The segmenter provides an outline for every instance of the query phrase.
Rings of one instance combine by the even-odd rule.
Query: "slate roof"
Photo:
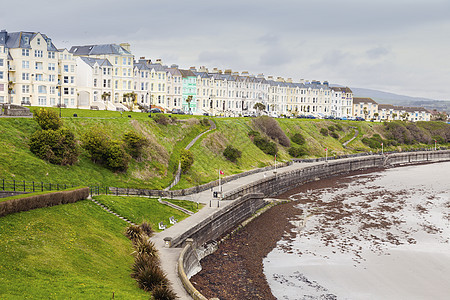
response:
[[[80,57],[81,61],[82,60],[91,67],[93,67],[95,64],[96,63],[100,66],[105,66],[112,67],[112,64],[108,61],[110,60],[104,59],[100,59],[88,57]]]
[[[354,104],[367,103],[378,104],[377,102],[370,98],[364,98],[355,97],[353,98],[353,102]]]
[[[70,50],[68,51],[78,56],[99,55],[111,54],[114,55],[132,55],[131,53],[126,50],[121,46],[116,44],[104,44],[100,45],[94,45],[76,46],[72,46]]]
[[[43,38],[47,46],[47,51],[57,51],[57,49],[51,41],[51,39],[44,34],[37,32],[24,32],[26,31],[14,32],[9,33],[6,31],[0,31],[0,44],[5,46],[7,48],[22,48],[31,49],[30,43],[39,33]],[[29,43],[26,43],[26,39],[28,39]],[[47,43],[50,41],[50,44]]]
[[[348,87],[329,87],[333,90],[336,91],[340,91],[344,93],[353,93],[351,89]]]
[[[187,70],[179,69],[179,70],[181,73],[183,77],[183,78],[190,77],[196,77],[196,76],[191,70]]]

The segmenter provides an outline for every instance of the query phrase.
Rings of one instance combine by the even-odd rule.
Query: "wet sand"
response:
[[[278,241],[284,236],[293,239],[297,233],[291,230],[296,227],[289,221],[304,213],[301,209],[296,208],[297,202],[288,202],[273,207],[252,221],[248,225],[221,244],[216,252],[204,258],[201,262],[202,270],[190,279],[193,284],[202,294],[208,298],[216,297],[220,299],[276,299],[270,289],[263,271],[263,260],[276,246]],[[309,183],[295,189],[295,193],[334,185],[339,178],[342,182],[343,175]],[[284,199],[293,192],[291,192],[278,196],[279,199]],[[351,175],[362,174],[364,172],[355,172]]]
[[[254,220],[227,241],[221,244],[218,251],[202,260],[203,270],[191,279],[196,288],[209,298],[214,297],[221,299],[276,299],[274,294],[280,299],[403,299],[406,293],[413,299],[444,299],[450,292],[450,258],[448,228],[450,217],[450,199],[433,199],[434,195],[424,196],[422,202],[413,204],[406,210],[405,198],[409,190],[384,190],[372,184],[376,177],[367,172],[357,178],[359,183],[369,188],[363,198],[350,203],[346,199],[359,196],[357,192],[340,195],[336,192],[354,182],[354,177],[340,176],[306,184],[295,190],[279,196],[279,198],[286,198],[294,194],[301,194],[295,201],[275,206]],[[408,180],[406,168],[401,175],[400,186]],[[305,228],[298,228],[302,219],[309,214]],[[411,216],[418,218],[419,222],[411,223]],[[323,194],[319,189],[326,189],[328,194]],[[423,174],[432,180],[432,174]],[[299,250],[299,237],[300,243],[305,249]],[[364,173],[355,171],[352,176]],[[268,274],[270,286],[264,274]],[[286,255],[293,256],[286,260]],[[436,244],[436,238],[441,240]]]

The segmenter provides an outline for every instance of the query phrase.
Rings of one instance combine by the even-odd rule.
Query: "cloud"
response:
[[[378,47],[375,47],[370,49],[366,51],[367,57],[370,59],[378,59],[382,57],[384,57],[390,53],[390,51],[384,47],[380,47],[382,46]]]

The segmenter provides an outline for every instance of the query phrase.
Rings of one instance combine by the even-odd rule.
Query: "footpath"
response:
[[[200,203],[205,205],[202,209],[193,215],[177,223],[161,232],[157,233],[151,238],[159,252],[161,260],[161,266],[172,284],[172,287],[180,299],[193,299],[185,290],[178,276],[177,267],[177,261],[183,248],[169,248],[165,247],[164,237],[169,237],[174,238],[182,234],[199,223],[200,223],[216,212],[228,206],[234,200],[220,201],[216,198],[213,198],[213,193],[210,189],[202,192],[186,196],[176,197],[178,199],[191,201]],[[273,170],[249,175],[237,179],[223,184],[222,186],[222,192],[225,193],[232,191],[242,186],[266,177],[275,176]],[[289,166],[277,168],[277,175],[294,170],[317,164],[321,164],[324,162],[315,162],[311,163],[294,163]],[[213,191],[219,191],[219,187],[215,187]],[[164,220],[165,224],[169,220]]]

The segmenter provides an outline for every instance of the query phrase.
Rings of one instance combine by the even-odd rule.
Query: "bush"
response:
[[[142,234],[142,230],[140,226],[134,225],[130,225],[126,228],[125,232],[125,236],[132,241],[136,240]]]
[[[438,144],[444,144],[446,142],[444,138],[440,136],[434,136],[432,137],[432,141],[433,145],[435,140]]]
[[[254,137],[253,141],[255,145],[265,153],[269,155],[276,155],[278,151],[277,147],[275,143],[271,142],[266,138],[258,136],[259,137]]]
[[[174,291],[166,284],[160,284],[156,286],[152,291],[153,298],[156,300],[174,300],[178,298]]]
[[[332,132],[334,132],[336,130],[335,126],[331,125],[329,127],[328,125],[328,130]]]
[[[331,132],[330,135],[332,137],[336,139],[339,139],[339,135],[335,132]]]
[[[237,159],[241,157],[242,153],[241,151],[231,145],[228,145],[223,152],[223,154],[225,157],[227,159],[232,162],[236,162]]]
[[[133,270],[132,277],[135,278],[140,288],[147,291],[151,291],[157,286],[161,284],[168,285],[168,280],[165,274],[160,268],[158,264],[152,262],[153,258],[148,258],[148,260],[139,260],[138,257],[142,255],[137,255],[136,260],[133,266]]]
[[[366,145],[373,149],[380,148],[381,148],[381,143],[384,143],[384,145],[387,145],[387,143],[383,141],[383,140],[379,134],[374,134],[372,137],[368,138],[366,137],[362,139],[362,142]]]
[[[144,222],[140,225],[139,226],[144,234],[145,234],[149,237],[152,237],[154,233],[153,229],[152,229],[150,224],[146,222]]]
[[[189,170],[192,165],[194,161],[194,158],[192,152],[188,151],[190,150],[182,149],[180,154],[181,170],[185,173]]]
[[[267,116],[262,116],[253,120],[254,125],[269,137],[273,140],[278,142],[280,144],[285,147],[290,147],[290,141],[289,139],[283,131],[276,120]]]
[[[342,131],[343,131],[343,127],[339,124],[336,124],[334,125],[337,130]]]
[[[137,159],[141,157],[143,152],[144,147],[148,144],[147,140],[141,135],[135,132],[130,130],[130,131],[126,132],[123,137],[123,141],[127,150],[127,151],[133,158]]]
[[[303,145],[305,142],[305,138],[301,135],[303,134],[297,133],[296,133],[291,137],[291,141],[299,145]]]
[[[291,155],[293,157],[299,157],[307,154],[307,152],[303,149],[300,147],[290,147],[288,151],[289,155]]]
[[[126,171],[130,158],[127,152],[125,151],[122,143],[117,141],[111,140],[97,129],[92,129],[85,133],[82,139],[82,147],[87,151],[89,156],[93,162],[98,163],[107,167],[114,171]]]
[[[200,123],[202,126],[209,127],[210,125],[210,120],[206,118],[202,118],[200,121]]]
[[[157,124],[163,125],[167,125],[171,122],[170,118],[163,114],[154,114],[154,116],[153,118]]]
[[[324,136],[328,136],[328,130],[325,128],[321,128],[320,131],[320,133]]]
[[[38,109],[40,110],[36,110],[34,111],[34,115],[33,117],[35,120],[43,130],[50,130],[48,129],[56,130],[60,128],[63,124],[62,120],[58,116],[57,112],[43,108]]]
[[[40,158],[45,160],[53,164],[64,165],[71,165],[78,161],[79,149],[76,142],[74,134],[68,129],[64,128],[61,128],[56,130],[51,129],[45,130],[37,130],[30,138],[29,144],[31,152]]]
[[[106,166],[112,170],[115,171],[126,171],[130,160],[130,156],[127,154],[122,145],[122,143],[113,140],[109,142],[105,152],[104,155],[106,159]]]

